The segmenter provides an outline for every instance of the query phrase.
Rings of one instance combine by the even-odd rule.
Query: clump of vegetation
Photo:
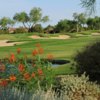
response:
[[[14,32],[15,33],[27,33],[28,31],[28,29],[27,28],[19,27],[20,28],[16,28]]]
[[[41,58],[41,57],[44,52],[44,51],[40,44],[36,44],[36,46],[35,50],[32,51],[32,57],[33,55],[32,59],[28,59],[27,55],[21,56],[21,52],[22,52],[20,48],[17,49],[17,55],[16,55],[13,53],[9,54],[11,55],[9,56],[4,59],[0,61],[0,73],[1,71],[0,78],[0,87],[7,87],[11,86],[12,87],[23,88],[27,89],[31,91],[31,90],[35,90],[39,86],[41,86],[41,88],[46,89],[52,84],[53,80],[53,74],[51,66],[51,63],[47,61],[50,59],[52,59],[50,54],[50,57],[48,54],[47,58],[48,60]]]
[[[100,82],[100,77],[99,79],[100,73],[100,41],[96,42],[91,45],[89,43],[89,46],[88,46],[82,51],[77,54],[75,58],[76,63],[76,67],[78,74],[83,74],[85,71],[87,76],[88,74],[90,79],[90,80],[94,80]]]
[[[19,90],[16,88],[5,88],[7,89],[0,90],[0,94],[1,92],[0,96],[0,100],[5,100],[3,99],[8,100],[58,100],[58,98],[54,95],[56,94],[52,92],[54,91],[49,90],[47,91],[39,90],[35,90],[33,94],[33,92],[29,92],[25,90]]]
[[[43,28],[41,24],[36,24],[35,26],[31,28],[32,33],[33,32],[37,32],[42,33],[43,32]]]
[[[59,83],[58,82],[58,87],[59,87],[61,88],[57,88],[59,89],[55,91],[60,92],[60,97],[61,95],[63,99],[61,100],[65,100],[66,97],[67,99],[68,100],[99,100],[100,98],[100,86],[95,84],[96,83],[90,82],[89,83],[89,78],[85,76],[85,75],[84,73],[81,77],[72,75],[60,76],[58,77]]]
[[[6,99],[9,100],[13,99],[14,100],[28,100],[26,99],[31,100],[67,100],[65,99],[70,100],[99,100],[100,98],[100,86],[88,81],[88,76],[87,78],[84,74],[80,77],[72,75],[60,76],[58,77],[60,78],[59,83],[62,88],[59,90],[61,93],[60,95],[56,94],[58,93],[56,92],[50,88],[46,91],[40,89],[36,90],[33,92],[29,92],[26,90],[19,90],[16,88],[7,88],[0,90],[1,95],[0,97],[2,100]]]
[[[0,34],[8,34],[10,32],[7,30],[0,30]]]

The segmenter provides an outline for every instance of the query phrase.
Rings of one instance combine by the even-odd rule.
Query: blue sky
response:
[[[42,9],[43,13],[43,15],[48,15],[50,17],[50,21],[46,24],[51,24],[53,25],[57,23],[60,19],[66,19],[64,18],[71,19],[72,19],[72,16],[74,12],[78,12],[78,13],[86,11],[82,8],[81,8],[80,4],[80,0],[0,0],[0,18],[5,16],[9,17],[13,17],[13,15],[17,12],[27,11],[25,12],[29,13],[30,10],[34,7],[40,7]],[[95,14],[100,15],[98,11],[99,11],[100,7],[99,8],[100,4],[99,0],[97,0],[97,13]]]

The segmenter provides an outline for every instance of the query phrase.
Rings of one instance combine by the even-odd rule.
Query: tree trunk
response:
[[[77,32],[79,32],[79,27],[77,23]]]
[[[27,30],[27,28],[24,22],[23,23],[24,28],[26,28]]]

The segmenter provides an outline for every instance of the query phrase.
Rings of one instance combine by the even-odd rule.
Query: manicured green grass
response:
[[[22,50],[22,55],[25,54],[27,54],[31,59],[32,55],[32,50],[34,50],[36,42],[37,43],[41,43],[42,47],[43,47],[45,52],[43,56],[46,57],[47,54],[53,54],[55,59],[62,59],[71,60],[69,61],[73,62],[73,58],[77,52],[78,51],[83,50],[84,46],[85,46],[90,43],[95,42],[95,41],[100,39],[100,36],[88,36],[73,38],[67,40],[63,40],[53,39],[52,40],[46,39],[39,40],[39,39],[36,40],[28,38],[28,36],[32,35],[32,33],[28,34],[21,34],[5,35],[0,35],[0,40],[5,38],[6,39],[14,41],[27,41],[27,43],[19,45],[18,45],[11,47],[0,47],[0,58],[2,58],[6,56],[8,54],[12,52],[16,53],[16,49],[20,47]],[[65,65],[57,67],[54,68],[55,73],[58,74],[69,74],[74,73],[74,70],[73,70],[69,68],[73,66],[70,64],[65,64]]]
[[[27,37],[30,36],[34,34],[35,33],[21,33],[19,34],[0,34],[0,40],[4,40],[17,41],[27,41],[28,39],[28,41],[33,39]]]

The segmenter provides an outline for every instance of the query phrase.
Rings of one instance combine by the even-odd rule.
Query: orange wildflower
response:
[[[0,86],[6,87],[8,85],[8,81],[7,80],[3,80],[0,82]]]
[[[33,72],[31,75],[32,79],[33,78],[35,77],[35,73]]]
[[[38,48],[38,50],[39,54],[43,54],[44,51],[43,48]]]
[[[41,47],[41,45],[42,44],[38,43],[37,42],[36,47]]]
[[[38,72],[39,75],[43,75],[43,73],[42,68],[41,70],[39,67]]]
[[[0,72],[4,72],[6,68],[4,64],[1,64],[0,67]]]
[[[28,72],[24,74],[24,78],[27,80],[30,80],[31,78],[30,74]]]
[[[18,69],[21,73],[22,72],[26,69],[25,68],[23,64],[19,64]]]
[[[33,50],[32,55],[35,56],[39,53],[38,52],[37,50]]]
[[[21,50],[21,48],[18,48],[17,51],[18,54],[20,54]]]
[[[14,75],[12,75],[9,77],[10,81],[16,81],[16,76]]]
[[[52,54],[48,54],[47,57],[48,60],[52,60],[53,59],[53,55]]]
[[[16,61],[15,56],[13,52],[10,56],[10,59],[9,59],[11,63],[15,61],[15,59]]]

